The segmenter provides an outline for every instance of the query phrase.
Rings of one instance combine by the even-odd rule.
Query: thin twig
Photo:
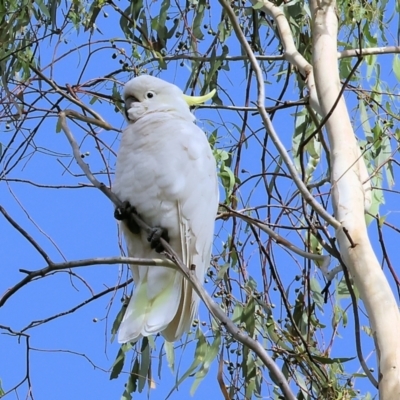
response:
[[[340,258],[340,260],[346,283],[348,289],[350,294],[353,311],[354,316],[355,334],[356,349],[357,355],[363,370],[366,375],[372,384],[378,389],[378,383],[368,367],[364,358],[362,351],[361,342],[360,327],[360,323],[358,309],[358,304],[356,295],[355,295],[350,275],[348,270],[346,266]]]
[[[46,323],[63,316],[73,313],[82,307],[85,306],[93,301],[98,299],[111,292],[116,291],[127,286],[133,282],[133,277],[123,283],[113,287],[108,288],[96,294],[84,301],[80,303],[72,308],[44,319],[40,320],[36,320],[31,322],[25,327],[21,330],[21,334],[22,333],[30,329]]]
[[[67,109],[65,110],[64,111],[65,115],[70,116],[87,123],[96,125],[107,130],[112,130],[118,132],[121,130],[113,127],[105,121],[96,118],[92,118],[81,114],[75,110]]]
[[[219,357],[220,357],[218,365],[217,377],[217,381],[219,385],[221,391],[224,398],[224,400],[230,400],[230,397],[225,385],[225,383],[223,377],[223,362],[224,364],[223,356],[223,352],[224,348],[222,345],[221,349]]]
[[[39,245],[22,227],[8,214],[4,208],[0,205],[0,211],[11,225],[27,239],[31,244],[39,253],[49,265],[53,265],[53,262],[47,254]]]

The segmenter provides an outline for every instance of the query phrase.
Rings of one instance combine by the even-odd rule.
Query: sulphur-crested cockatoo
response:
[[[201,283],[210,262],[212,242],[219,195],[215,161],[205,133],[194,123],[195,118],[188,107],[207,99],[188,97],[176,86],[155,77],[143,75],[130,80],[125,86],[123,94],[126,108],[126,115],[129,124],[123,132],[117,162],[113,192],[124,202],[135,208],[139,216],[150,226],[167,238],[171,246],[188,267],[194,264],[197,277]],[[131,266],[135,287],[120,326],[118,338],[120,343],[130,342],[160,332],[169,343],[178,340],[190,327],[198,309],[199,298],[190,285],[177,270],[165,267]],[[127,244],[129,257],[159,258],[164,256],[157,253],[162,248],[144,232],[134,228],[128,229],[125,221],[120,224]],[[119,219],[124,218],[122,212]]]

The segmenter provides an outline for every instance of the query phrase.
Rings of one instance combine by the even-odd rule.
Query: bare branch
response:
[[[338,60],[339,59],[353,57],[360,57],[362,53],[363,56],[370,55],[391,54],[395,54],[400,53],[400,46],[387,46],[385,47],[365,48],[357,49],[348,49],[337,53]]]
[[[64,112],[66,116],[70,116],[80,120],[89,124],[93,124],[103,128],[107,130],[113,130],[119,132],[120,132],[120,129],[115,128],[103,120],[102,119],[94,118],[89,117],[81,114],[74,110],[69,109],[65,109]]]
[[[47,254],[39,245],[22,227],[8,214],[4,208],[0,205],[0,211],[11,225],[27,239],[31,244],[39,253],[49,265],[53,265],[53,263],[49,256]]]
[[[31,271],[20,269],[20,272],[27,274],[27,276],[6,292],[0,300],[0,307],[2,307],[11,296],[24,286],[36,278],[41,278],[53,272],[68,269],[96,265],[112,265],[119,264],[140,265],[144,265],[158,267],[165,267],[177,269],[177,266],[171,261],[163,259],[146,259],[126,257],[111,257],[107,258],[95,258],[59,263],[51,263],[46,267],[39,270]]]
[[[295,44],[288,20],[285,15],[282,9],[271,2],[267,0],[250,0],[253,5],[261,3],[264,5],[260,9],[272,18],[274,19],[277,29],[278,37],[285,51],[284,56],[286,60],[299,70],[302,75],[306,77],[306,82],[310,95],[310,104],[316,112],[320,113],[320,109],[319,102],[315,88],[313,70],[312,66],[303,56],[298,50]],[[247,50],[246,52],[254,68],[253,62],[257,63],[257,59],[253,53],[251,58]],[[236,34],[238,34],[236,30],[234,27]]]
[[[31,323],[21,330],[21,333],[38,326],[46,323],[63,316],[73,313],[79,309],[95,300],[96,300],[111,292],[116,291],[127,286],[133,282],[133,277],[123,283],[113,287],[108,288],[96,294],[72,308],[68,310],[51,316],[47,318],[40,320],[32,321]]]

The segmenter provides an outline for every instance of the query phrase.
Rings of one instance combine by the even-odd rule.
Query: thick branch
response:
[[[260,9],[268,15],[275,21],[277,29],[278,37],[285,51],[284,55],[285,59],[298,69],[301,74],[306,77],[306,84],[309,91],[310,99],[310,104],[317,113],[320,113],[319,103],[315,88],[313,69],[311,65],[298,50],[295,44],[289,23],[282,9],[271,2],[267,0],[250,0],[253,5],[261,3],[264,5]],[[256,60],[255,56],[253,55],[254,60]],[[250,54],[246,51],[248,55]]]
[[[386,47],[364,48],[362,48],[360,53],[360,49],[348,49],[337,53],[338,60],[339,59],[353,57],[358,57],[362,54],[363,56],[370,55],[389,54],[393,54],[400,53],[400,46],[386,46]]]

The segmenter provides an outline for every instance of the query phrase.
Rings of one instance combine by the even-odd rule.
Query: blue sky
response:
[[[118,343],[110,343],[110,332],[113,321],[119,310],[122,290],[89,303],[75,312],[29,330],[31,349],[29,363],[34,399],[115,399],[121,395],[127,376],[124,372],[118,379],[110,381],[108,372],[119,349]],[[15,220],[31,234],[55,262],[96,257],[106,257],[119,255],[117,224],[113,218],[113,207],[103,194],[92,188],[64,188],[54,189],[38,188],[26,183],[0,182],[0,203]],[[79,278],[66,273],[59,273],[30,283],[9,299],[5,306],[0,309],[0,325],[9,326],[18,332],[33,321],[42,319],[67,310],[90,298],[93,294],[114,286],[131,275],[116,265],[79,268],[73,271]],[[76,185],[89,183],[71,158],[71,150],[63,133],[56,133],[56,114],[45,120],[35,138],[36,151],[29,149],[23,161],[7,176],[48,185]],[[0,217],[1,246],[0,253],[2,278],[0,284],[1,294],[25,276],[18,269],[36,270],[45,267],[44,261],[19,233]],[[4,391],[9,389],[23,379],[27,361],[25,339],[9,335],[3,330],[0,336],[0,377]],[[238,137],[236,126],[240,126],[241,120],[235,112],[204,109],[196,112],[199,124],[209,133],[219,126],[219,148],[229,148]],[[54,67],[54,80],[61,85],[76,83],[87,56],[87,47],[72,53]],[[223,87],[236,105],[244,104],[246,84],[242,62],[230,62],[230,71],[221,71]],[[109,49],[94,52],[80,82],[102,76],[119,67],[120,54],[115,61],[111,55],[116,51],[108,45]],[[164,399],[174,385],[175,374],[171,373],[164,358],[161,379],[157,377],[158,357],[163,342],[157,338],[153,366],[157,389],[150,393],[152,399]],[[92,139],[70,121],[70,127],[81,146],[82,153],[91,153],[85,159],[93,171],[103,171],[104,165]],[[285,251],[274,246],[274,256],[278,261],[281,277],[286,287],[305,265],[298,259],[294,259]],[[242,168],[247,170],[239,174],[242,180],[259,169],[261,152],[258,139],[252,135],[244,152]],[[349,311],[349,326],[338,331],[342,338],[336,339],[332,355],[338,357],[355,357],[353,325]],[[290,150],[294,124],[291,111],[277,113],[274,124],[286,146]],[[183,87],[190,74],[190,64],[179,65],[180,61],[168,64],[168,70],[161,72],[159,76]],[[103,34],[95,33],[93,40],[121,36],[118,19],[110,11],[108,18],[100,17],[98,24]],[[219,398],[215,364],[194,395],[195,400],[215,394]],[[115,113],[111,105],[97,101],[92,107],[114,126],[120,129],[125,125],[122,114]],[[255,189],[252,181],[242,187],[243,204],[251,194],[250,205],[263,204],[263,191],[260,183]],[[244,252],[248,258],[247,273],[257,280],[261,280],[258,255],[254,251],[254,246],[249,245]],[[397,196],[387,196],[386,203],[381,212],[388,215],[388,222],[398,227],[399,221]],[[87,40],[88,32],[79,36],[71,30],[65,37],[68,43],[60,43],[56,50],[59,55]],[[194,345],[190,342],[183,356],[179,349],[175,353],[180,375],[192,364]],[[384,233],[393,266],[400,262],[396,248],[399,239],[389,230]],[[397,84],[391,71],[392,55],[380,57],[382,74],[394,89]],[[215,254],[221,250],[231,226],[216,224]],[[98,130],[98,137],[116,150],[118,147],[118,133]],[[41,67],[50,62],[54,56],[54,40],[41,49]],[[367,365],[375,365],[371,340],[363,334],[364,357],[371,355]],[[193,379],[188,379],[171,398],[186,399]],[[283,83],[282,79],[278,85],[267,84],[267,95],[273,98],[279,96]],[[2,123],[0,127],[0,142],[6,142],[13,132]],[[288,180],[282,187],[282,196],[287,199],[295,188]],[[263,128],[259,116],[251,116],[250,127],[255,131]],[[240,50],[232,39],[228,41],[231,56],[240,54]],[[111,81],[95,88],[109,95],[112,87]],[[297,100],[297,92],[293,88],[285,94],[285,100]],[[331,317],[328,305],[325,314],[320,314],[321,321],[329,325]],[[283,231],[285,237],[299,244],[299,239],[296,233]],[[275,169],[272,159],[277,153],[269,144],[270,171]],[[104,151],[112,169],[116,160],[111,152]],[[361,379],[356,384],[363,391],[373,389]],[[200,319],[209,322],[208,315],[203,305],[200,310]],[[380,255],[376,233],[371,228],[371,237]],[[271,299],[280,307],[279,296],[271,290]],[[18,391],[21,398],[26,396],[27,382]],[[316,176],[324,174],[326,166],[321,162]],[[122,84],[131,76],[127,73],[119,76]],[[348,370],[355,373],[359,363],[355,361]],[[147,390],[140,394],[134,394],[132,398],[146,398]],[[256,90],[253,84],[250,99],[256,101]],[[229,104],[228,96],[219,92],[225,104]],[[118,47],[130,51],[126,44],[116,42]],[[271,388],[267,384],[263,394],[267,398]],[[275,81],[273,70],[266,80]],[[92,97],[86,96],[82,99],[87,105]],[[106,175],[100,175],[99,179],[107,183]],[[214,288],[210,283],[205,287],[211,292]],[[320,338],[321,343],[328,341],[328,336]],[[355,106],[353,98],[349,98],[351,108]],[[155,65],[148,69],[155,72]],[[17,398],[15,393],[8,398]],[[129,371],[129,364],[123,369]]]

